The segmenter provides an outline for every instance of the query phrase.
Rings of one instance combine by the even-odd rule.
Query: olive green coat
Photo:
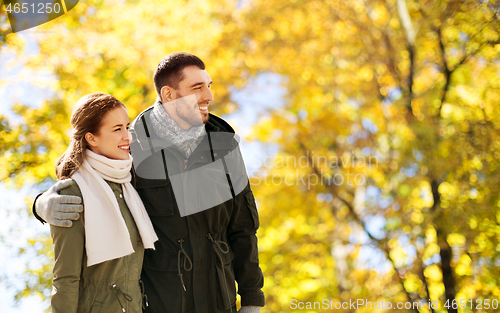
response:
[[[126,256],[87,267],[87,257],[85,247],[85,228],[83,214],[79,220],[73,222],[73,226],[69,228],[50,226],[54,246],[55,262],[53,273],[53,289],[51,302],[52,312],[61,312],[68,313],[72,312],[91,313],[123,312],[142,313],[142,300],[141,289],[139,281],[143,262],[144,250],[141,238],[132,216],[123,197],[121,185],[113,182],[108,182],[114,193],[119,204],[120,209],[128,229],[133,247],[135,252]],[[78,184],[74,181],[71,186],[61,191],[60,194],[82,196]]]

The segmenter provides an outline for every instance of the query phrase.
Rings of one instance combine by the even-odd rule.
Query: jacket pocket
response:
[[[244,196],[246,200],[247,207],[250,211],[252,218],[254,227],[252,229],[257,230],[260,226],[258,213],[256,205],[254,196],[252,192],[253,191],[249,191],[244,194]]]
[[[172,216],[174,213],[174,202],[171,184],[169,180],[146,179],[138,177],[136,177],[136,188],[142,200],[147,211],[150,216]]]

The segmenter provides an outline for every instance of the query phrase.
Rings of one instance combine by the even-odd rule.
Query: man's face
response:
[[[206,70],[202,70],[195,66],[190,66],[183,69],[184,79],[179,84],[178,88],[173,90],[172,94],[175,104],[175,111],[179,119],[192,126],[203,124],[209,120],[208,107],[213,100],[213,96],[210,90],[212,81]]]

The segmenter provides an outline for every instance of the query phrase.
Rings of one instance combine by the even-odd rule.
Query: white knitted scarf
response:
[[[118,202],[111,188],[104,180],[121,184],[125,200],[141,236],[144,247],[154,249],[154,243],[158,238],[143,204],[137,192],[130,182],[131,176],[132,156],[127,160],[114,160],[95,153],[87,149],[85,159],[82,165],[72,177],[77,183],[82,193],[84,206],[86,250],[87,254],[87,266],[93,265],[128,255],[134,252],[127,226],[119,208]]]

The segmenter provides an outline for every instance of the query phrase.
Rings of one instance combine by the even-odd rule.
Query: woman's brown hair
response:
[[[90,132],[95,135],[99,135],[99,131],[104,117],[106,113],[120,106],[126,109],[124,104],[112,96],[104,93],[94,93],[82,97],[76,104],[71,117],[71,125],[73,129],[70,139],[70,143],[67,150],[59,158],[56,164],[56,176],[58,180],[69,178],[76,172],[83,163],[85,156],[85,151],[89,147],[84,135]]]

